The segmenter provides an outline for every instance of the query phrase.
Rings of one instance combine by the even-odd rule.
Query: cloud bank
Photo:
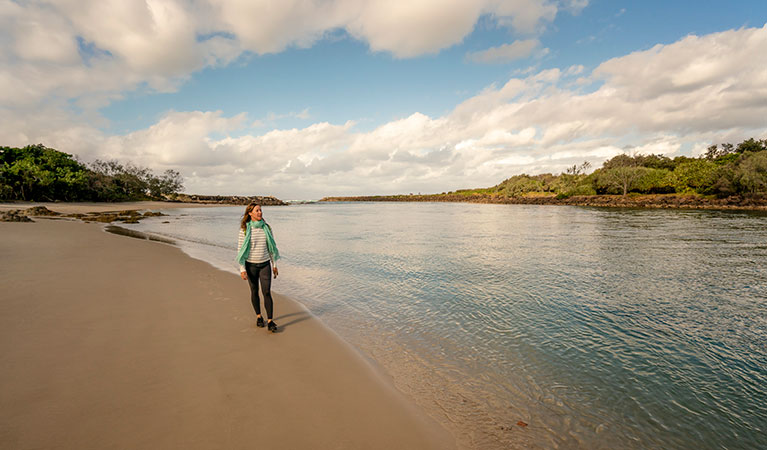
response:
[[[409,0],[406,4],[384,0],[329,0],[321,1],[287,0],[276,2],[268,0],[155,0],[135,1],[113,0],[30,0],[22,3],[0,0],[0,104],[14,107],[77,98],[86,106],[100,106],[120,97],[121,92],[144,87],[161,92],[174,90],[194,72],[203,68],[227,65],[243,55],[277,53],[289,47],[309,47],[329,33],[340,30],[368,44],[371,50],[390,53],[399,59],[437,52],[460,42],[470,33],[480,16],[489,16],[498,26],[529,34],[555,17],[559,4],[542,0]],[[569,9],[570,1],[560,6]]]
[[[88,160],[98,157],[131,160],[159,171],[174,167],[185,177],[187,192],[210,194],[272,194],[284,198],[316,198],[326,195],[432,192],[493,185],[514,174],[556,172],[587,160],[596,165],[628,148],[645,153],[698,154],[709,144],[767,136],[767,65],[754,56],[767,54],[767,27],[732,30],[701,36],[688,36],[676,42],[608,60],[589,72],[581,66],[544,70],[511,79],[501,86],[490,86],[438,118],[416,112],[364,132],[358,130],[354,117],[343,123],[318,122],[301,129],[276,129],[257,135],[247,133],[255,119],[244,113],[227,115],[220,111],[171,111],[148,128],[122,135],[106,135],[98,130],[102,119],[88,107],[117,98],[123,90],[145,85],[155,89],[167,89],[199,67],[230,62],[246,48],[256,52],[274,52],[291,45],[311,45],[328,30],[341,27],[378,49],[400,56],[435,51],[463,38],[480,14],[493,14],[499,24],[530,32],[551,18],[557,8],[548,2],[460,2],[461,18],[448,13],[439,19],[453,25],[450,32],[418,26],[431,7],[428,1],[421,2],[423,13],[416,7],[403,12],[374,1],[351,7],[341,2],[299,2],[271,12],[275,24],[297,21],[295,29],[248,27],[237,20],[254,15],[252,2],[192,2],[177,10],[177,2],[148,2],[140,7],[124,1],[101,7],[74,2],[34,3],[25,9],[58,33],[35,33],[35,21],[22,21],[21,5],[0,2],[4,26],[25,30],[28,41],[3,37],[2,61],[11,61],[13,69],[1,73],[0,137],[7,146],[41,142]],[[125,18],[125,29],[111,34],[86,23],[112,6]],[[189,44],[187,50],[166,59],[165,50],[147,50],[152,38],[173,47],[179,40]],[[400,33],[414,37],[409,40],[386,33],[387,24],[401,23]],[[79,115],[63,105],[69,100],[82,103]],[[202,27],[200,17],[208,15],[216,19]],[[575,10],[583,4],[574,0],[564,5]],[[77,58],[89,60],[89,66],[78,66]],[[66,6],[69,15],[51,13]],[[147,22],[162,23],[164,28],[145,26]],[[77,29],[77,46],[68,37]],[[57,71],[49,79],[42,67]],[[22,59],[20,54],[28,48],[36,48]],[[465,16],[474,17],[468,26],[463,22]]]

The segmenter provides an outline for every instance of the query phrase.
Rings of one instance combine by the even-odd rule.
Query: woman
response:
[[[270,291],[271,281],[270,271],[276,277],[278,276],[278,268],[273,264],[280,256],[274,240],[270,226],[264,221],[261,206],[255,202],[251,202],[246,208],[240,224],[237,259],[239,264],[242,279],[248,281],[250,287],[252,304],[257,316],[256,326],[264,328],[264,321],[261,312],[258,291],[258,285],[260,281],[268,321],[267,329],[272,332],[277,332],[277,326],[273,319],[273,303]]]

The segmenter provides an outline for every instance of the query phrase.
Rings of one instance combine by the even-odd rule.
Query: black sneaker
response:
[[[269,321],[268,324],[268,330],[274,333],[275,332],[277,332],[277,326],[275,322],[273,321]]]
[[[257,317],[256,327],[263,327],[265,326],[264,321],[262,317]]]

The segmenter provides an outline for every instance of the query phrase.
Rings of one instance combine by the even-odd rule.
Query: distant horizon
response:
[[[279,198],[316,198],[336,196],[455,191],[524,173],[557,173],[588,160],[593,167],[618,154],[635,152],[697,157],[713,144],[767,136],[767,94],[762,85],[767,76],[767,61],[753,56],[767,53],[767,2],[751,0],[701,5],[697,2],[558,0],[472,0],[450,3],[422,0],[396,4],[379,0],[284,3],[266,9],[247,0],[198,1],[192,7],[184,0],[133,2],[87,0],[43,6],[34,2],[8,3],[0,16],[0,37],[6,51],[0,53],[0,143],[15,147],[41,143],[91,162],[96,159],[130,161],[155,171],[178,170],[188,190],[206,195],[245,195],[250,191],[268,192]]]

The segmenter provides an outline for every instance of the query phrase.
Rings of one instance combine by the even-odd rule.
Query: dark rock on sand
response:
[[[26,209],[24,212],[25,215],[30,216],[58,216],[62,214],[48,209],[44,206],[36,206]]]
[[[34,222],[30,218],[25,215],[25,213],[20,210],[12,210],[5,212],[0,212],[0,222]]]

